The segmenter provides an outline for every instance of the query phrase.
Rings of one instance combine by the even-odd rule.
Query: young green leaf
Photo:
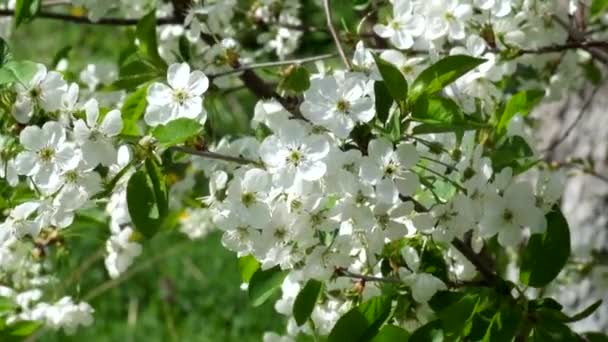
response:
[[[590,11],[591,18],[594,20],[598,18],[608,10],[608,0],[592,0]]]
[[[444,333],[442,329],[441,321],[436,320],[428,323],[417,329],[409,338],[408,342],[444,342]]]
[[[29,22],[37,15],[40,10],[41,4],[41,0],[17,0],[15,4],[15,13],[14,11],[15,26],[18,27],[22,24]]]
[[[502,114],[496,127],[497,133],[501,135],[505,132],[510,120],[517,114],[524,116],[528,115],[531,110],[541,101],[544,96],[544,91],[536,90],[526,90],[517,93],[510,98]]]
[[[14,58],[13,57],[12,53],[8,44],[4,39],[0,38],[0,67],[2,67],[12,60]]]
[[[521,310],[517,305],[511,305],[506,303],[501,306],[499,311],[495,313],[483,339],[483,342],[511,342],[516,336],[523,317]]]
[[[386,123],[389,115],[390,109],[393,103],[393,99],[384,81],[375,81],[374,86],[375,104],[376,116],[382,123]]]
[[[142,56],[147,59],[160,69],[166,69],[166,64],[159,54],[156,31],[157,23],[155,14],[157,10],[152,10],[148,14],[141,18],[136,27],[136,37],[139,42],[139,51]]]
[[[169,201],[167,185],[161,167],[156,160],[152,158],[145,159],[145,167],[149,178],[151,182],[154,194],[155,202],[157,206],[160,218],[163,219],[168,216],[169,208]]]
[[[238,259],[238,265],[239,271],[241,275],[242,281],[245,283],[249,283],[254,273],[260,268],[260,264],[253,255],[246,255]]]
[[[148,85],[144,84],[134,92],[127,97],[122,106],[121,111],[123,122],[123,130],[120,134],[136,136],[140,134],[140,132],[137,123],[144,114],[147,106],[147,95]]]
[[[370,341],[375,342],[393,342],[397,341],[402,342],[407,342],[410,336],[408,332],[402,328],[394,325],[385,325],[380,330],[378,334]]]
[[[406,80],[403,75],[398,68],[389,62],[376,55],[375,54],[374,58],[377,65],[380,73],[388,90],[392,97],[402,108],[407,98],[408,89],[408,85]]]
[[[283,271],[277,266],[267,270],[259,269],[254,273],[249,282],[248,293],[253,306],[259,306],[271,297],[275,293],[279,290],[287,274],[288,273]]]
[[[350,310],[337,321],[329,335],[328,342],[354,341],[369,340],[378,334],[379,329],[389,316],[391,309],[392,300],[388,297],[380,296],[371,299]]]
[[[182,118],[171,121],[165,125],[159,125],[152,130],[152,134],[164,148],[180,144],[200,134],[204,127],[198,122],[191,119]]]
[[[598,300],[580,312],[572,316],[563,321],[569,323],[574,322],[582,320],[586,318],[595,312],[601,305],[603,301],[602,300]]]
[[[587,342],[608,342],[608,335],[600,333],[594,332],[590,332],[583,334],[583,336]]]
[[[411,119],[423,124],[414,127],[413,134],[443,133],[441,132],[460,132],[468,130],[473,130],[484,126],[481,123],[465,117],[465,115],[454,101],[448,98],[432,96],[431,98],[424,95],[419,97],[414,106],[412,112]]]
[[[3,85],[11,83],[17,82],[21,84],[26,84],[34,76],[37,71],[37,67],[36,63],[28,61],[10,61],[3,66],[0,70],[0,85]]]
[[[150,238],[157,233],[161,224],[161,219],[155,197],[154,189],[151,181],[144,169],[140,169],[132,175],[127,184],[127,204],[129,213],[136,230],[143,234],[145,237]]]
[[[20,321],[15,323],[8,326],[8,336],[13,337],[19,337],[23,338],[31,335],[42,326],[42,323],[35,321]]]
[[[313,311],[319,297],[322,291],[323,283],[314,279],[310,279],[298,294],[294,302],[293,309],[293,313],[296,323],[300,326],[306,323]]]
[[[454,55],[443,58],[420,73],[413,83],[410,92],[410,98],[413,103],[422,93],[433,95],[465,74],[476,67],[485,62],[485,60],[472,57],[465,55]]]
[[[300,66],[294,66],[282,80],[280,83],[280,88],[286,90],[292,91],[298,93],[306,91],[310,86],[310,74],[308,70],[304,67]]]
[[[552,281],[560,272],[568,260],[570,253],[570,234],[568,224],[559,207],[555,206],[550,213],[546,214],[547,226],[547,231],[543,234],[536,234],[532,235],[523,253],[520,271],[520,280],[525,284],[534,287],[543,287]]]
[[[516,174],[526,170],[521,170],[522,165],[526,165],[530,157],[533,157],[534,153],[533,151],[526,141],[526,140],[519,136],[512,136],[507,139],[491,153],[492,165],[496,172],[498,172],[506,167],[511,167]]]
[[[440,319],[446,335],[457,337],[458,336],[467,336],[471,330],[472,318],[475,312],[475,308],[480,299],[477,294],[467,294],[460,299],[460,300],[438,313],[438,318]]]

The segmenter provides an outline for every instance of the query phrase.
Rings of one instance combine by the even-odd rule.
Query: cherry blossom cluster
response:
[[[382,282],[398,284],[398,293],[413,304],[397,324],[412,331],[434,318],[429,302],[436,293],[476,279],[484,272],[459,246],[464,240],[474,256],[492,244],[512,254],[532,236],[547,232],[547,216],[559,204],[565,175],[541,166],[523,112],[515,113],[501,129],[500,141],[523,141],[531,150],[527,161],[535,161],[523,170],[492,157],[493,142],[483,138],[514,92],[506,92],[498,85],[524,67],[536,71],[536,77],[517,77],[515,90],[539,89],[548,101],[584,84],[582,69],[593,58],[592,51],[554,48],[568,41],[571,34],[562,24],[577,6],[558,10],[551,1],[505,0],[394,0],[385,3],[370,31],[384,43],[380,48],[361,36],[341,68],[319,61],[306,81],[310,83],[291,106],[286,105],[290,90],[279,91],[255,103],[250,130],[261,134],[212,138],[201,148],[199,136],[189,137],[173,147],[162,143],[155,132],[183,120],[202,129],[212,120],[205,103],[207,93],[241,84],[242,69],[266,52],[282,61],[296,52],[304,34],[299,0],[258,0],[245,12],[264,32],[256,37],[261,51],[247,51],[237,40],[239,25],[234,20],[236,1],[193,1],[181,22],[158,27],[158,56],[167,73],[135,88],[144,91],[145,109],[135,125],[142,135],[124,136],[125,119],[121,109],[132,92],[99,90],[119,78],[116,65],[90,64],[80,73],[78,82],[68,82],[62,73],[67,66],[59,63],[55,71],[36,63],[32,76],[9,86],[10,127],[0,135],[0,175],[10,186],[30,193],[28,199],[11,205],[0,227],[0,273],[3,277],[0,296],[12,299],[17,309],[7,322],[33,321],[72,333],[78,326],[92,324],[93,308],[66,295],[53,301],[44,290],[57,281],[43,255],[72,225],[77,214],[102,205],[109,225],[103,260],[110,279],[122,276],[145,248],[142,229],[129,206],[129,184],[146,163],[159,163],[160,155],[174,154],[189,165],[183,176],[170,184],[168,208],[178,212],[179,230],[192,239],[203,238],[211,229],[221,230],[223,246],[243,257],[253,257],[263,272],[275,269],[286,273],[276,311],[289,317],[286,337],[268,333],[264,341],[290,341],[301,333],[327,336],[341,316],[356,306],[355,295],[362,301],[382,295]],[[423,114],[405,110],[408,104],[390,100],[387,118],[380,118],[376,85],[384,80],[379,61],[392,65],[411,86],[425,70],[447,56],[482,57],[483,62],[435,93],[455,104],[464,118],[479,124],[473,128],[419,133],[426,123],[398,116]],[[322,297],[310,316],[312,325],[299,325],[292,316],[297,294],[310,279],[325,283]],[[85,7],[92,22],[100,20],[113,8],[133,16],[145,13],[149,2],[74,0],[72,4]],[[200,175],[208,182],[208,192],[191,207],[184,203]],[[178,60],[174,52],[183,37],[190,43],[191,61]],[[424,256],[432,252],[446,266],[445,273],[427,267]],[[156,9],[159,14],[171,13],[170,5]]]

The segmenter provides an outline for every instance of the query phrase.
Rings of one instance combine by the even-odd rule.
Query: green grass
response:
[[[188,241],[174,233],[169,236],[160,236],[152,241],[143,255],[138,258],[131,270],[146,266],[141,272],[135,274],[126,281],[110,289],[89,303],[96,309],[94,326],[79,329],[75,335],[68,336],[61,332],[46,332],[39,341],[88,341],[92,342],[115,341],[259,341],[266,330],[283,331],[285,322],[274,310],[272,300],[257,308],[251,307],[246,292],[239,289],[240,279],[236,256],[221,245],[219,232],[213,233],[204,240]],[[86,296],[87,292],[108,280],[100,260],[84,277],[82,296]]]

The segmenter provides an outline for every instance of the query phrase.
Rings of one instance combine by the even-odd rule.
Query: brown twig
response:
[[[333,25],[332,12],[331,14],[330,0],[323,0],[323,5],[325,13],[328,29],[332,36],[335,43],[337,49],[343,62],[347,69],[351,70],[352,67],[348,58],[345,53],[340,40],[339,36],[336,31]]]
[[[182,146],[174,146],[169,148],[169,150],[182,152],[187,154],[199,156],[204,158],[236,163],[244,165],[251,164],[257,164],[257,162],[249,159],[239,157],[235,157],[218,153],[207,151],[202,151]]]
[[[74,23],[91,25],[114,26],[133,26],[138,23],[139,19],[115,18],[102,18],[97,21],[92,21],[86,17],[50,12],[41,12],[36,15],[37,18],[59,20]],[[169,17],[165,18],[157,18],[157,25],[178,24],[182,23],[182,21],[174,17]],[[12,10],[2,9],[0,12],[0,17],[14,16],[15,12]]]

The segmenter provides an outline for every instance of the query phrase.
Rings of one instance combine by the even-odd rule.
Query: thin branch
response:
[[[586,113],[593,101],[601,86],[597,86],[589,97],[585,102],[581,108],[576,118],[564,132],[561,136],[556,139],[546,148],[541,152],[545,153],[548,152],[550,153],[555,150],[558,146],[566,140],[577,125]]]
[[[576,49],[604,48],[608,48],[608,42],[604,41],[582,41],[580,42],[569,42],[564,44],[558,45],[551,45],[537,48],[533,49],[521,49],[517,50],[517,54],[521,56],[525,54],[540,54],[560,52]],[[499,53],[504,51],[499,49],[495,49],[491,52]]]
[[[339,277],[343,277],[360,280],[367,282],[374,282],[396,284],[401,285],[405,284],[401,279],[390,277],[379,277],[359,274],[351,272],[343,268],[339,268],[335,270],[335,275]],[[447,286],[451,288],[470,287],[475,287],[490,286],[486,281],[452,281],[448,280],[446,283]]]
[[[253,70],[263,68],[268,68],[289,65],[295,64],[298,65],[333,58],[337,56],[337,54],[324,54],[321,55],[303,58],[288,60],[268,62],[257,63],[246,65],[240,66],[240,67],[225,71],[207,75],[210,79],[242,72],[248,70]]]
[[[343,277],[355,279],[372,282],[380,282],[398,284],[403,284],[402,280],[396,278],[380,277],[370,276],[353,273],[343,268],[337,268],[334,273],[339,277]]]
[[[451,244],[467,259],[471,262],[485,279],[491,284],[495,283],[497,279],[497,276],[494,272],[491,266],[487,264],[485,260],[478,255],[468,244],[461,240],[455,237]]]
[[[350,70],[352,69],[350,62],[345,53],[340,40],[339,36],[336,31],[333,25],[333,21],[332,16],[330,5],[330,0],[323,0],[323,4],[327,23],[328,28],[332,36],[341,58],[346,67]]]
[[[208,151],[201,151],[186,147],[180,146],[174,146],[169,148],[169,150],[182,152],[187,154],[196,155],[204,158],[236,163],[244,165],[251,164],[259,164],[255,161],[244,158],[230,156]]]
[[[115,18],[102,18],[97,21],[91,21],[88,17],[74,16],[65,14],[50,12],[40,12],[35,16],[38,18],[58,20],[80,24],[112,26],[133,26],[138,23],[139,19]],[[157,18],[157,25],[176,24],[182,23],[183,22],[173,17],[166,18]],[[0,12],[0,17],[14,16],[15,12],[12,10],[1,9]]]

